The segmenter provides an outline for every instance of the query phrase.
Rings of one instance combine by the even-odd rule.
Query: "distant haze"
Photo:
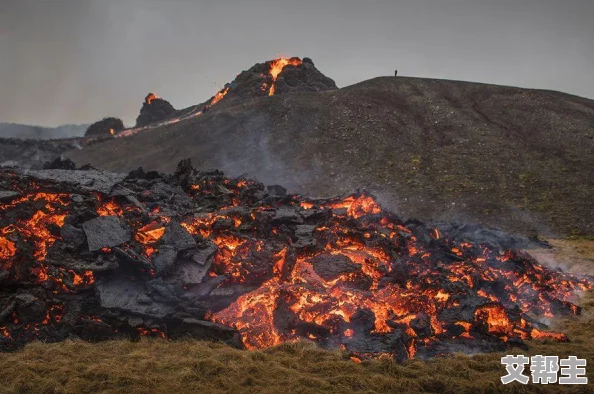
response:
[[[52,1],[0,0],[0,121],[50,126],[93,122],[105,116],[120,116],[127,125],[132,125],[147,92],[155,92],[180,108],[199,103],[213,95],[221,86],[252,65],[281,55],[311,57],[318,68],[341,87],[381,75],[392,75],[397,68],[400,75],[463,80],[556,90],[594,99],[594,81],[592,66],[594,62],[594,0],[543,0],[353,1],[338,0],[302,1],[210,1],[88,0]]]

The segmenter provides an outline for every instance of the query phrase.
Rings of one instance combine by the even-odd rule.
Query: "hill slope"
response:
[[[78,137],[83,135],[88,125],[64,125],[56,127],[48,127],[29,125],[6,123],[0,123],[0,138],[38,139],[47,140],[45,139],[65,138]]]
[[[524,89],[455,81],[395,77],[381,77],[337,90],[253,98],[226,103],[222,101],[204,115],[67,153],[78,164],[92,163],[95,167],[126,172],[141,165],[146,169],[172,171],[179,160],[188,156],[199,169],[220,168],[235,176],[246,172],[266,183],[279,183],[290,187],[290,191],[318,195],[332,195],[364,187],[376,192],[383,204],[406,217],[443,220],[459,219],[526,233],[537,231],[548,234],[594,234],[594,101],[556,92]]]
[[[42,168],[45,163],[53,161],[65,151],[80,148],[84,141],[79,138],[48,140],[37,140],[35,139],[27,140],[12,138],[0,138],[0,167],[9,167],[16,166],[24,168]]]

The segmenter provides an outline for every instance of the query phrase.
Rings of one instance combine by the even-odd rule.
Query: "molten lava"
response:
[[[288,65],[297,66],[301,65],[302,61],[298,58],[295,57],[291,58],[286,58],[282,57],[272,60],[270,63],[270,68],[269,72],[272,77],[272,82],[269,89],[268,94],[270,96],[274,95],[275,91],[275,83],[279,75],[282,71],[284,67]]]
[[[103,321],[113,317],[88,300],[88,312],[68,307],[69,297],[87,292],[94,301],[93,286],[111,279],[125,278],[130,289],[145,286],[169,303],[177,296],[166,291],[169,282],[191,302],[189,309],[177,305],[185,314],[237,329],[245,348],[260,349],[303,338],[325,347],[346,349],[355,361],[371,356],[389,355],[398,359],[439,354],[445,346],[499,350],[505,344],[533,338],[567,339],[562,333],[548,332],[538,319],[580,313],[575,303],[577,293],[591,288],[591,280],[547,269],[522,252],[501,252],[489,246],[456,241],[440,231],[414,221],[405,222],[383,209],[370,194],[363,192],[339,198],[315,200],[296,195],[277,197],[265,194],[263,185],[244,179],[229,179],[214,171],[175,185],[166,193],[164,180],[126,178],[125,195],[108,195],[80,190],[73,194],[57,192],[60,187],[37,190],[35,184],[22,188],[22,195],[0,206],[0,272],[27,288],[38,286],[48,298],[43,301],[44,312],[28,323],[15,315],[0,323],[0,336],[26,341],[33,340],[51,327],[64,334],[63,324],[90,326],[114,335],[128,323]],[[129,232],[128,241],[88,251],[81,225],[98,217],[124,223]],[[151,316],[156,325],[127,327],[131,335],[169,337],[171,326]],[[180,284],[175,281],[204,269],[203,275]],[[142,307],[156,301],[143,297],[130,297]],[[77,243],[63,239],[63,233],[74,239],[84,237]],[[176,273],[184,267],[190,267],[183,276]],[[107,271],[120,268],[117,274]],[[126,317],[125,322],[139,320]]]
[[[228,87],[224,89],[216,93],[216,94],[208,105],[208,107],[210,107],[218,102],[228,93],[229,89]]]
[[[15,244],[9,240],[3,237],[0,237],[0,261],[6,261],[15,254],[16,251]]]
[[[153,93],[149,93],[146,97],[145,100],[146,104],[151,104],[152,100],[157,99],[158,97],[157,95]]]
[[[304,210],[328,209],[333,212],[326,225],[315,230],[315,237],[321,246],[316,251],[303,250],[287,260],[287,248],[278,251],[271,258],[269,278],[252,291],[240,296],[232,305],[209,315],[210,320],[237,328],[241,334],[245,346],[252,349],[269,347],[302,337],[314,340],[326,346],[340,345],[356,349],[361,337],[367,335],[390,335],[401,329],[405,337],[404,350],[410,358],[422,347],[428,348],[441,341],[456,339],[472,341],[478,336],[491,336],[506,342],[512,337],[524,339],[548,337],[564,339],[563,333],[542,333],[524,319],[509,315],[508,310],[521,306],[523,310],[535,315],[548,316],[551,304],[566,303],[574,292],[590,288],[588,283],[574,280],[530,263],[525,274],[514,270],[516,256],[508,255],[502,257],[485,247],[466,243],[456,244],[448,240],[435,228],[427,234],[447,246],[446,253],[457,257],[452,261],[440,253],[435,256],[420,243],[412,232],[391,215],[383,213],[376,201],[365,193],[318,204],[303,199],[293,202]],[[214,259],[217,274],[229,275],[230,283],[250,283],[256,274],[252,261],[264,247],[259,240],[222,234],[213,229],[213,223],[228,216],[213,213],[208,220],[194,221],[186,227],[193,233],[212,239],[220,248]],[[332,277],[321,275],[316,268],[320,258],[340,262],[346,268]],[[474,296],[482,306],[467,320],[453,320],[441,316],[460,314],[461,319],[465,316],[462,310],[465,300]],[[499,293],[492,283],[510,283],[507,295]],[[404,268],[408,273],[402,282],[389,278]],[[369,326],[361,323],[361,314],[372,316]],[[191,189],[199,193],[208,188],[202,185],[192,185]],[[252,219],[257,221],[263,210],[252,213]],[[358,219],[357,230],[352,228],[352,219]],[[277,235],[280,230],[273,227],[270,234]],[[547,271],[546,278],[538,273]],[[569,308],[573,314],[577,309]]]

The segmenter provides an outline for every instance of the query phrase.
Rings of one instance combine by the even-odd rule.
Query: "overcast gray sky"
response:
[[[0,121],[55,126],[60,124],[92,122],[106,116],[119,116],[130,126],[138,113],[144,96],[151,91],[168,100],[178,109],[204,101],[242,70],[279,55],[311,57],[318,68],[341,87],[381,75],[391,75],[396,67],[400,75],[463,80],[558,90],[594,99],[594,0],[463,0],[359,1],[337,0],[298,1],[278,0],[274,1],[106,0],[38,1],[0,0]]]

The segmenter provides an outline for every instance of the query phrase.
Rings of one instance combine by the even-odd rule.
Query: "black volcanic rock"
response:
[[[90,125],[85,132],[85,136],[109,136],[114,134],[124,129],[124,125],[121,119],[113,117],[107,117]]]
[[[105,171],[99,171],[91,169],[85,170],[44,169],[42,170],[27,170],[23,172],[34,179],[41,181],[54,181],[72,185],[86,190],[97,191],[104,193],[109,193],[115,185],[125,177],[125,174],[113,173]]]
[[[175,108],[167,101],[158,97],[152,93],[149,93],[146,97],[139,115],[136,120],[136,127],[143,126],[166,119],[176,112]]]
[[[43,167],[45,169],[56,169],[71,170],[75,170],[76,168],[76,164],[72,161],[69,159],[62,156],[59,156],[54,160],[50,162],[45,163]]]
[[[123,226],[117,216],[103,216],[84,222],[82,225],[84,231],[86,235],[90,251],[96,251],[106,247],[111,247],[120,245],[130,240],[130,233],[129,229]]]
[[[353,263],[347,256],[341,255],[322,254],[309,260],[312,265],[315,272],[321,277],[326,280],[332,280],[337,278],[341,275],[347,273],[351,273],[359,271],[362,265]]]

